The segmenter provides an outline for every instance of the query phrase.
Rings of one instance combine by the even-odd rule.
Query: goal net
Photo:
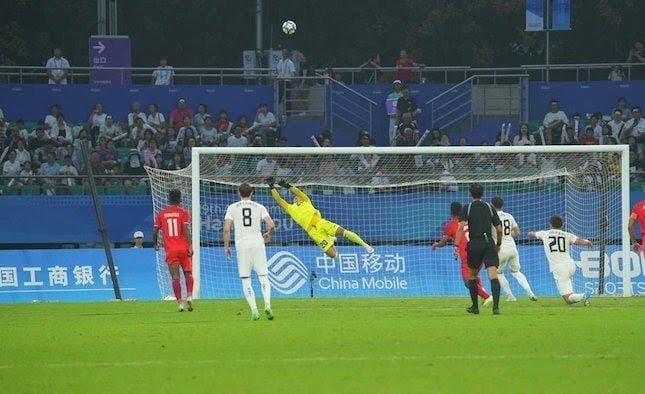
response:
[[[193,165],[177,172],[149,168],[155,214],[166,206],[169,190],[177,188],[183,192],[183,204],[192,211],[195,276],[201,298],[238,298],[242,293],[234,253],[232,261],[225,259],[222,244],[222,231],[226,206],[238,200],[237,186],[246,181],[255,187],[254,199],[267,207],[277,226],[277,231],[267,250],[270,280],[278,297],[466,296],[459,265],[450,246],[433,250],[430,245],[441,238],[444,226],[450,218],[450,206],[453,201],[469,203],[468,186],[474,182],[483,183],[486,202],[499,195],[504,201],[503,210],[514,216],[522,232],[516,240],[522,270],[537,296],[558,296],[542,244],[526,237],[529,231],[548,229],[550,216],[558,214],[564,218],[565,230],[594,241],[591,250],[574,246],[571,252],[577,268],[574,278],[574,290],[615,295],[630,295],[632,291],[631,277],[640,269],[640,256],[630,253],[626,227],[629,207],[626,146],[552,146],[548,147],[330,148],[193,148]],[[342,238],[336,241],[337,259],[327,258],[304,231],[277,206],[264,181],[269,176],[286,180],[307,193],[324,218],[356,233],[377,250],[368,256],[364,249]],[[164,256],[161,250],[157,256],[159,286],[164,297],[172,294]],[[506,269],[506,276],[516,297],[527,295]],[[280,189],[282,195],[289,203],[293,199],[288,190]]]

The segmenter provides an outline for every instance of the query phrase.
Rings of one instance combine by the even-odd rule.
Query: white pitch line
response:
[[[290,358],[269,358],[265,357],[251,358],[223,359],[191,360],[150,360],[115,362],[93,362],[22,364],[10,364],[0,365],[0,369],[25,368],[36,368],[40,367],[51,368],[107,367],[152,366],[161,365],[184,364],[189,365],[204,364],[251,363],[281,362],[286,363],[310,363],[345,362],[386,361],[430,361],[434,360],[455,361],[482,360],[524,360],[547,359],[565,360],[576,359],[618,359],[616,355],[573,354],[573,355],[468,355],[449,355],[425,356],[421,355],[377,356],[304,357]]]

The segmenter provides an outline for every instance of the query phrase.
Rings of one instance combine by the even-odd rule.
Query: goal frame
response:
[[[630,212],[629,149],[628,145],[535,145],[533,146],[518,146],[500,147],[496,146],[440,147],[331,147],[327,148],[311,147],[287,147],[283,148],[269,147],[243,147],[239,148],[217,147],[194,147],[191,152],[191,203],[193,258],[193,273],[195,280],[194,296],[199,297],[200,293],[201,219],[200,184],[200,161],[201,155],[211,155],[215,154],[232,155],[339,155],[366,154],[389,155],[405,154],[412,155],[447,154],[465,154],[470,155],[504,153],[508,154],[555,153],[563,154],[570,153],[619,153],[621,157],[621,202],[622,246],[623,265],[630,261],[630,247],[628,225]],[[623,269],[623,297],[632,297],[632,291],[630,270]],[[600,261],[604,264],[604,255]]]

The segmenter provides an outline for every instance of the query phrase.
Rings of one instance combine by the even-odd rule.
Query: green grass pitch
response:
[[[408,299],[274,299],[275,320],[251,321],[244,300],[218,301],[197,301],[195,313],[178,313],[172,302],[149,302],[0,305],[0,385],[3,393],[323,393],[633,393],[642,392],[645,369],[645,298],[615,298],[593,299],[590,307],[568,307],[559,299],[542,299],[536,303],[523,299],[515,303],[503,303],[501,316],[493,316],[489,308],[476,317],[465,313],[466,298],[420,298]]]

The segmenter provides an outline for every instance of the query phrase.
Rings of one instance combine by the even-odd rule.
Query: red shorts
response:
[[[187,248],[182,250],[174,250],[166,251],[166,261],[168,265],[180,265],[183,271],[192,271],[192,257],[188,253]]]

